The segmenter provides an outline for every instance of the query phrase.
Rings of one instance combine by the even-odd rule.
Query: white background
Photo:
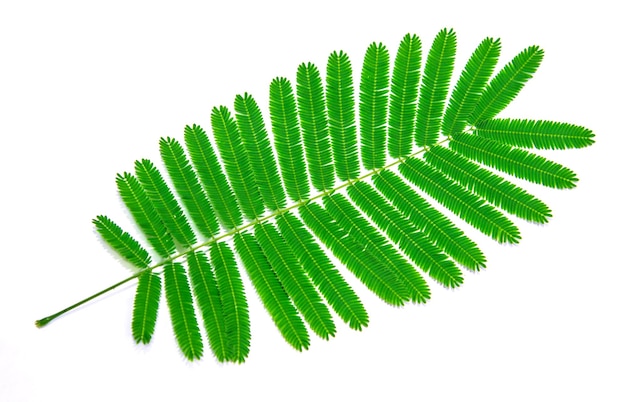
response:
[[[238,400],[306,401],[311,400],[535,401],[626,401],[624,210],[624,42],[623,13],[610,1],[578,2],[395,2],[226,2],[222,4],[182,2],[134,2],[2,1],[0,8],[0,174],[1,184],[0,232],[3,257],[0,269],[0,401]],[[597,142],[590,148],[549,154],[578,173],[579,187],[567,192],[525,185],[553,208],[554,216],[546,226],[519,223],[524,238],[518,246],[501,246],[468,228],[488,257],[488,270],[466,276],[465,284],[454,292],[433,286],[433,299],[425,305],[392,308],[379,301],[347,274],[368,309],[371,325],[359,334],[338,321],[338,334],[329,342],[314,338],[310,350],[300,354],[283,341],[254,293],[248,292],[252,325],[251,354],[244,365],[218,364],[210,354],[192,365],[182,358],[174,342],[166,310],[162,310],[152,345],[143,348],[133,344],[129,327],[134,285],[129,285],[70,314],[43,329],[35,329],[34,321],[128,276],[128,271],[107,251],[92,228],[91,218],[104,212],[128,228],[128,218],[116,194],[114,174],[132,169],[134,160],[146,157],[158,161],[158,139],[162,136],[182,137],[183,126],[194,122],[209,128],[210,107],[231,104],[236,93],[253,93],[266,114],[269,80],[278,75],[294,79],[298,63],[311,60],[323,69],[330,51],[344,49],[357,67],[369,42],[382,41],[394,52],[404,33],[419,34],[427,50],[435,34],[443,27],[453,27],[458,35],[458,72],[478,43],[487,35],[503,39],[502,64],[528,45],[539,44],[547,52],[540,70],[503,115],[572,122],[594,129]]]

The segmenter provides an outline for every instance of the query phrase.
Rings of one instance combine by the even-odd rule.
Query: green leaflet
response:
[[[354,92],[352,76],[352,68],[348,56],[342,52],[332,52],[327,62],[326,95],[329,124],[329,131],[331,139],[336,172],[340,180],[356,179],[360,171],[357,148],[357,134],[355,116],[355,109]]]
[[[389,110],[389,121],[387,146],[389,154],[392,158],[405,157],[411,153],[415,129],[415,121],[417,110],[417,93],[420,76],[421,56],[421,41],[417,36],[407,34],[401,42],[395,59],[391,83],[391,90]]]
[[[540,120],[506,119],[494,119],[477,123],[475,135],[510,145],[524,148],[547,149],[557,149],[580,148],[593,144],[593,133],[589,129],[571,124]]]
[[[416,121],[416,143],[419,147],[434,145],[438,139],[443,112],[453,69],[456,50],[456,35],[452,30],[442,29],[435,38],[427,58],[420,88]]]
[[[125,232],[115,223],[106,216],[100,215],[93,220],[94,225],[99,233],[106,242],[125,259],[137,268],[147,268],[151,262],[151,258],[147,251],[129,234]]]
[[[359,106],[360,121],[361,155],[364,167],[368,170],[384,167],[386,160],[384,151],[386,142],[386,127],[388,108],[389,76],[389,52],[383,44],[372,43],[368,48],[366,52],[361,75]]]
[[[313,186],[319,191],[331,190],[334,183],[334,172],[332,159],[330,139],[328,129],[328,119],[325,105],[326,105],[321,77],[318,68],[314,65],[310,63],[299,65],[297,73],[297,101],[308,168]]]
[[[448,98],[457,44],[456,34],[450,28],[438,32],[422,67],[422,43],[416,35],[404,35],[396,54],[390,78],[391,56],[384,44],[374,43],[367,49],[360,77],[353,77],[351,61],[343,50],[330,53],[324,77],[312,62],[298,66],[295,86],[285,77],[271,81],[268,127],[259,104],[248,94],[235,97],[234,115],[224,105],[211,110],[211,133],[196,125],[184,127],[184,146],[173,138],[163,138],[158,145],[168,178],[148,159],[135,163],[135,176],[127,172],[116,177],[119,192],[142,235],[136,238],[102,214],[93,220],[97,232],[111,248],[137,269],[132,276],[57,313],[35,322],[40,327],[78,306],[133,279],[138,279],[131,325],[134,341],[147,344],[153,336],[163,283],[176,339],[184,356],[192,361],[203,355],[204,345],[196,316],[200,316],[213,354],[221,362],[243,362],[250,353],[250,319],[242,274],[244,270],[283,338],[296,350],[308,349],[311,343],[306,325],[325,340],[340,333],[331,315],[331,308],[350,327],[359,331],[369,324],[369,317],[359,297],[342,275],[349,271],[382,300],[392,305],[426,301],[432,296],[422,272],[446,287],[460,286],[464,279],[456,263],[474,271],[486,267],[486,258],[478,247],[446,214],[453,213],[498,242],[517,243],[522,237],[513,220],[504,215],[499,209],[533,222],[546,222],[552,211],[542,202],[486,167],[554,188],[571,188],[577,179],[571,170],[520,148],[559,149],[584,147],[594,142],[591,130],[568,123],[495,118],[516,96],[540,64],[544,53],[537,45],[526,48],[491,78],[500,53],[500,40],[484,39],[472,54]],[[355,98],[354,78],[359,80],[359,96]],[[331,253],[343,265],[333,266]],[[145,238],[150,249],[139,243]],[[421,196],[428,193],[434,203]]]
[[[165,265],[163,273],[164,277],[165,296],[169,309],[174,332],[176,338],[183,355],[190,360],[199,359],[203,353],[203,344],[200,332],[193,308],[191,292],[187,278],[182,264],[178,263],[170,263]]]
[[[290,82],[284,78],[275,78],[270,85],[270,113],[274,138],[274,145],[276,149],[284,183],[288,195],[295,201],[306,200],[309,195],[309,186],[307,181],[305,161],[299,122],[296,107],[296,102]]]

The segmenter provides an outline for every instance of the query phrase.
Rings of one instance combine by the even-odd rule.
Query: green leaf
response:
[[[407,34],[401,41],[395,60],[391,82],[391,90],[389,112],[388,143],[387,143],[389,154],[392,158],[405,157],[411,153],[415,129],[415,122],[417,110],[417,99],[418,85],[420,77],[421,57],[422,52],[420,39],[415,35]]]
[[[366,170],[384,167],[385,163],[385,153],[381,151],[386,148],[386,128],[389,99],[389,52],[383,44],[372,43],[367,50],[363,64],[361,76],[359,106],[361,149],[361,156]]]
[[[493,118],[509,104],[517,95],[521,90],[525,84],[532,76],[539,66],[543,58],[544,52],[537,46],[530,46],[518,54],[506,65],[502,68],[499,72],[489,83],[483,92],[478,103],[468,119],[468,122],[475,125],[485,120]]]
[[[223,362],[231,359],[232,342],[227,333],[224,314],[222,307],[222,302],[214,273],[205,254],[201,252],[195,252],[187,255],[187,262],[193,291],[203,319],[204,327],[206,331],[211,348],[218,361]]]
[[[134,302],[132,322],[131,326],[133,337],[136,343],[148,344],[152,337],[155,328],[161,292],[161,281],[160,276],[151,272],[144,272],[138,278],[138,282]]]
[[[242,363],[248,355],[251,335],[247,301],[245,296],[243,283],[238,270],[234,254],[230,248],[226,243],[220,242],[218,243],[213,243],[210,250],[211,260],[214,269],[221,300],[226,332],[229,340],[230,349],[227,355],[229,360]]]
[[[341,180],[357,179],[360,169],[358,158],[357,137],[355,114],[354,90],[352,76],[352,68],[348,56],[343,52],[332,52],[327,62],[326,95],[329,127],[336,173]]]
[[[151,258],[147,251],[129,234],[125,232],[114,222],[104,215],[99,215],[92,221],[99,233],[106,242],[110,246],[121,256],[137,268],[147,268],[151,262]]]
[[[502,143],[523,148],[548,149],[558,149],[581,148],[588,146],[594,143],[592,131],[586,128],[568,123],[564,123],[541,120],[507,119],[493,119],[480,122],[477,124],[475,132],[478,136]]]
[[[437,141],[439,134],[443,112],[453,69],[456,50],[456,34],[451,30],[443,28],[437,35],[429,52],[422,77],[422,82],[420,86],[420,93],[418,104],[416,122],[416,142],[418,146],[427,146],[434,145]]]
[[[320,191],[332,189],[334,182],[334,173],[331,150],[331,146],[328,128],[328,120],[323,85],[319,71],[316,66],[310,63],[306,64],[302,63],[298,68],[297,75],[297,100],[308,168],[313,186]]]
[[[281,171],[287,193],[292,200],[297,201],[307,199],[309,194],[309,187],[307,179],[303,147],[294,94],[290,82],[284,78],[276,78],[270,85],[270,114],[274,138],[274,143],[277,153]]]
[[[194,311],[191,292],[183,266],[179,263],[169,263],[164,266],[163,274],[166,299],[169,309],[175,336],[182,352],[185,357],[190,360],[199,359],[203,353],[203,344],[200,332]]]
[[[456,135],[450,143],[450,148],[468,158],[519,178],[554,188],[573,188],[578,180],[574,172],[563,166],[538,155],[484,138],[473,135]]]

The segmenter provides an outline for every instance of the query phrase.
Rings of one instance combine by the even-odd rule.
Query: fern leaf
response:
[[[211,348],[218,361],[223,362],[228,360],[231,356],[230,350],[232,350],[231,341],[228,337],[226,327],[220,294],[214,272],[212,270],[206,255],[202,252],[195,252],[187,255],[187,263],[193,292],[200,310]]]
[[[185,247],[189,247],[196,242],[196,238],[182,209],[158,170],[151,161],[145,159],[135,162],[135,172],[138,179],[155,208],[160,218],[169,232],[175,240]]]
[[[462,273],[450,259],[422,233],[418,231],[412,224],[371,187],[364,182],[360,182],[348,188],[349,195],[370,217],[400,248],[411,260],[415,264],[437,281],[447,287],[456,287],[461,285],[463,281]],[[428,287],[423,279],[418,275],[410,274],[415,277],[412,282],[416,284],[415,289],[418,297],[417,302],[424,302],[429,298],[430,294]]]
[[[453,69],[456,50],[456,35],[452,30],[443,29],[436,36],[427,58],[422,78],[418,103],[416,122],[416,145],[421,146],[430,146],[436,143],[441,126],[441,121]]]
[[[277,153],[283,180],[289,197],[295,201],[307,199],[309,195],[309,187],[306,175],[306,168],[295,99],[291,84],[286,78],[276,78],[270,85],[270,114],[274,139],[274,143]]]
[[[284,289],[275,274],[272,270],[260,247],[252,235],[244,233],[234,235],[235,247],[251,280],[265,307],[285,340],[297,350],[308,349],[310,342],[309,335],[303,322]]]
[[[358,178],[360,169],[358,159],[354,93],[352,74],[352,68],[348,56],[343,52],[332,52],[327,63],[326,92],[327,110],[329,122],[329,130],[332,146],[336,172],[341,181]]]
[[[161,290],[161,279],[159,275],[151,272],[144,272],[139,277],[134,301],[133,314],[131,326],[133,337],[136,343],[148,344],[150,341],[154,332],[160,300]]]
[[[315,288],[299,263],[297,259],[273,225],[267,223],[255,225],[255,234],[258,242],[280,281],[295,305],[315,333],[322,338],[327,340],[329,336],[334,336],[336,329],[329,311]]]
[[[174,252],[175,248],[174,241],[162,222],[140,183],[134,176],[129,173],[125,173],[122,175],[118,175],[116,180],[120,196],[138,225],[145,235],[148,241],[157,253],[162,257],[166,258]]]
[[[235,195],[244,214],[249,219],[254,219],[261,216],[264,211],[263,200],[260,195],[255,180],[253,171],[235,121],[227,108],[223,106],[212,110],[211,118],[212,126],[218,148],[229,180]]]
[[[411,153],[415,129],[415,122],[417,110],[417,97],[418,85],[420,77],[421,57],[422,52],[420,39],[415,35],[407,34],[401,41],[395,60],[391,81],[391,90],[389,112],[388,141],[387,145],[389,154],[392,158],[405,157]]]
[[[390,171],[384,171],[374,176],[373,180],[376,187],[393,205],[400,212],[414,224],[418,229],[422,231],[436,244],[440,247],[451,257],[470,270],[475,270],[485,267],[486,260],[484,255],[473,241],[469,238],[444,215],[434,208],[423,198],[410,187],[401,179]]]
[[[442,124],[442,130],[443,134],[449,136],[464,131],[469,117],[479,101],[480,96],[493,72],[499,58],[501,46],[499,39],[485,38],[476,49],[468,61],[450,97],[449,104],[445,112]]]
[[[471,193],[419,159],[411,159],[400,165],[399,169],[403,176],[467,222],[487,235],[499,242],[519,243],[520,238],[519,230],[511,221],[490,205]]]
[[[360,86],[359,109],[361,145],[361,155],[364,166],[367,170],[382,168],[385,164],[385,153],[380,151],[385,149],[386,139],[386,128],[389,98],[389,52],[383,44],[372,43],[367,49],[362,69]]]
[[[549,187],[558,188],[573,188],[578,179],[573,171],[557,163],[538,155],[484,138],[473,135],[462,134],[454,137],[450,144],[450,148],[468,158],[522,179]]]
[[[331,216],[327,211],[317,204],[312,203],[300,208],[301,215],[305,223],[347,268],[367,287],[384,301],[392,305],[402,305],[408,298],[408,293],[406,288],[389,269],[365,250],[363,246],[353,240]]]
[[[338,194],[323,198],[325,205],[329,213],[346,232],[367,250],[369,254],[389,269],[406,288],[408,292],[409,300],[415,302],[424,303],[430,296],[430,291],[425,281],[408,261],[401,255],[397,251],[377,229],[370,225],[343,195]]]
[[[185,154],[181,144],[176,140],[171,138],[160,139],[160,151],[162,159],[176,190],[180,197],[192,220],[200,232],[205,236],[210,238],[219,231],[218,223],[212,208],[206,195],[202,189],[197,176],[190,164]]]
[[[505,180],[501,177],[473,163],[462,156],[444,147],[438,146],[432,148],[424,155],[426,160],[433,166],[443,172],[454,180],[498,207],[521,218],[538,223],[545,223],[551,215],[550,209],[543,202],[519,187]]]
[[[103,215],[99,215],[92,221],[98,232],[105,241],[110,246],[126,260],[131,263],[134,267],[141,269],[149,266],[151,262],[151,258],[148,252],[129,234],[121,229],[117,224],[107,217]]]
[[[334,173],[331,150],[331,145],[328,130],[328,121],[323,87],[319,71],[314,64],[300,64],[297,71],[297,99],[303,138],[310,177],[313,185],[319,191],[329,190],[333,188],[334,180]]]
[[[211,144],[205,132],[201,127],[194,124],[193,126],[186,126],[184,132],[184,140],[193,165],[197,173],[201,183],[220,222],[227,229],[231,229],[242,224],[242,216],[237,204],[233,191],[227,181]]]
[[[181,263],[169,263],[165,264],[163,274],[166,299],[169,309],[174,332],[176,338],[180,348],[186,358],[190,360],[199,359],[203,353],[203,344],[200,332],[194,311],[191,292],[185,271]]]
[[[229,340],[230,350],[227,355],[229,360],[237,362],[243,362],[249,353],[250,336],[250,325],[247,301],[245,296],[243,283],[238,270],[234,254],[230,248],[226,243],[220,242],[211,245],[210,253],[212,265],[214,269],[221,300],[226,332]]]
[[[301,265],[333,309],[353,329],[360,330],[368,324],[368,316],[358,296],[335,268],[332,263],[315,241],[313,237],[305,228],[303,223],[291,213],[286,213],[277,218],[277,224],[284,239],[298,259]]]
[[[247,93],[242,96],[238,95],[235,100],[236,121],[245,147],[249,157],[251,165],[254,166],[253,172],[262,197],[265,204],[270,210],[276,210],[284,207],[286,202],[286,198],[278,172],[276,163],[262,116],[256,101]]]
[[[558,149],[581,148],[591,145],[594,141],[592,131],[586,128],[572,124],[541,120],[501,119],[493,119],[479,122],[476,127],[475,134],[482,137],[506,144],[523,148],[548,149]]]
[[[543,58],[544,52],[537,46],[530,46],[518,54],[506,65],[501,70],[489,83],[481,95],[478,103],[468,119],[468,123],[476,125],[479,122],[493,118],[509,104],[517,95],[521,90],[525,84],[532,76],[539,66]]]

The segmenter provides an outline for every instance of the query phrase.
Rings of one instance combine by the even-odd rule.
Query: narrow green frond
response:
[[[549,207],[531,194],[488,170],[481,167],[447,148],[439,146],[430,149],[424,156],[429,163],[471,191],[498,207],[523,219],[539,223],[545,223],[551,215]]]
[[[442,118],[454,65],[456,50],[456,33],[449,29],[443,29],[437,35],[429,52],[423,72],[417,109],[416,126],[416,144],[421,147],[434,145],[437,141],[442,122]]]
[[[227,229],[231,229],[242,224],[242,216],[237,204],[233,191],[228,183],[220,165],[214,150],[205,132],[201,127],[194,124],[193,126],[186,126],[184,132],[184,140],[192,162],[199,179],[213,207],[218,218],[223,226]]]
[[[475,195],[448,178],[442,173],[428,165],[420,159],[409,159],[400,165],[399,169],[401,174],[418,187],[424,191],[451,211],[485,234],[500,242],[518,243],[521,237],[518,229],[507,217]]]
[[[244,361],[248,355],[249,351],[251,337],[248,307],[243,284],[237,265],[234,254],[230,248],[225,242],[211,244],[210,254],[212,266],[213,266],[222,304],[222,308],[226,332],[229,342],[228,360],[240,363]]]
[[[415,122],[417,110],[417,94],[420,77],[421,59],[422,52],[420,39],[415,35],[407,34],[401,41],[395,60],[391,81],[391,89],[389,113],[388,141],[387,145],[389,154],[392,158],[405,157],[411,153],[415,129]]]
[[[134,302],[132,321],[131,326],[133,337],[136,343],[148,344],[150,341],[154,332],[160,300],[161,290],[161,280],[159,275],[148,271],[143,273],[139,277]]]
[[[418,231],[412,223],[392,206],[376,191],[370,186],[362,181],[348,188],[349,195],[370,217],[400,248],[413,262],[434,279],[443,285],[451,288],[459,286],[463,283],[462,273],[456,265],[445,255],[441,249],[434,244],[422,233]],[[419,295],[423,296],[423,300],[416,300],[423,302],[429,297],[429,290],[427,284],[418,274],[413,281],[416,285],[416,291],[420,291]]]
[[[135,177],[129,173],[125,173],[122,175],[118,174],[116,180],[117,186],[121,197],[136,222],[153,248],[161,257],[166,258],[174,252],[175,248],[174,241],[162,222],[140,183]]]
[[[456,135],[450,143],[450,148],[468,158],[519,178],[553,188],[574,188],[578,179],[572,170],[538,155],[484,138],[473,135]]]
[[[142,245],[129,234],[121,229],[117,224],[107,217],[103,215],[99,215],[92,221],[98,232],[106,243],[118,253],[122,257],[129,262],[136,268],[147,268],[151,262],[151,257]]]
[[[198,178],[185,154],[182,146],[177,140],[168,137],[160,139],[160,153],[169,175],[180,198],[188,212],[197,229],[205,236],[209,238],[216,234],[219,228],[213,209],[199,182]],[[172,209],[171,213],[176,213]]]
[[[164,284],[166,299],[169,309],[174,333],[180,348],[183,354],[187,359],[192,360],[201,358],[203,353],[203,344],[201,335],[196,318],[194,310],[191,292],[184,268],[181,263],[169,263],[164,266]]]
[[[225,106],[218,108],[213,108],[211,115],[211,121],[214,135],[227,175],[240,207],[244,214],[249,219],[254,219],[263,215],[264,209],[263,200],[260,195],[255,180],[253,171],[235,121],[231,116],[230,112]]]
[[[262,116],[259,108],[255,100],[247,93],[242,96],[237,94],[234,102],[237,124],[253,170],[257,184],[265,205],[269,210],[277,210],[284,207],[286,203],[286,199],[276,162]]]
[[[328,120],[323,86],[319,70],[316,66],[310,63],[306,64],[302,63],[297,69],[297,101],[302,132],[309,172],[313,186],[320,191],[333,189],[334,179],[334,173],[331,149],[331,144],[328,129]]]
[[[384,301],[392,305],[403,305],[408,298],[408,293],[405,286],[398,280],[391,270],[376,259],[361,245],[354,240],[350,236],[330,215],[327,211],[317,204],[310,203],[299,209],[302,218],[306,224],[315,234],[333,253],[361,282]]]
[[[447,136],[450,136],[465,130],[470,115],[476,106],[485,87],[494,70],[500,55],[501,44],[499,39],[485,38],[476,49],[468,61],[450,97],[449,103],[444,115],[442,126],[442,133]]]
[[[169,187],[164,180],[161,174],[150,160],[144,159],[135,163],[135,172],[138,179],[155,208],[160,218],[169,232],[178,243],[185,247],[191,247],[196,241],[196,236],[191,228],[187,219]]]
[[[231,355],[232,345],[227,333],[221,299],[214,273],[205,254],[201,252],[188,253],[186,257],[193,292],[200,310],[211,348],[218,361],[223,362],[229,360]]]
[[[330,55],[327,63],[326,90],[327,109],[329,122],[329,131],[331,139],[335,169],[340,180],[357,179],[360,169],[358,158],[354,92],[351,63],[348,57],[343,51],[338,52],[334,52]]]
[[[548,149],[558,149],[581,148],[592,145],[594,135],[592,131],[584,127],[566,123],[541,120],[501,119],[493,119],[483,121],[477,124],[475,131],[476,135],[506,144],[523,148]]]
[[[297,201],[307,199],[309,195],[309,186],[306,174],[306,167],[295,99],[291,83],[286,78],[275,78],[270,85],[270,94],[269,107],[275,147],[277,152],[281,172],[287,193],[292,200]]]
[[[380,232],[361,216],[360,212],[341,194],[336,194],[324,198],[324,203],[329,213],[342,228],[382,264],[387,267],[404,286],[408,292],[409,300],[420,303],[425,303],[430,297],[430,291],[425,281],[409,262],[404,258]]]
[[[374,176],[373,180],[376,187],[392,204],[420,230],[424,232],[435,244],[443,249],[450,257],[471,270],[477,270],[485,266],[486,258],[474,242],[470,239],[444,215],[437,210],[427,201],[417,193],[400,178],[390,171],[384,171]]]
[[[537,46],[530,46],[518,54],[506,65],[497,74],[489,83],[481,95],[478,103],[468,119],[469,123],[475,125],[482,121],[490,119],[494,117],[508,105],[517,95],[521,90],[525,84],[532,76],[539,66],[543,58],[544,52]]]
[[[369,170],[384,167],[386,160],[386,155],[384,151],[386,147],[386,129],[389,101],[389,67],[390,59],[388,49],[382,44],[372,43],[367,49],[362,69],[360,86],[359,107],[361,156],[365,169]]]
[[[252,283],[275,324],[285,340],[297,350],[309,349],[310,340],[306,327],[280,282],[271,268],[260,247],[252,235],[245,233],[239,233],[234,236],[235,246]]]
[[[254,225],[256,238],[272,268],[276,273],[279,280],[297,308],[315,333],[323,339],[327,339],[335,334],[336,329],[330,313],[314,286],[290,248],[271,223]]]
[[[299,261],[305,271],[337,314],[353,329],[360,330],[368,324],[368,316],[366,311],[357,295],[337,270],[324,252],[315,241],[310,232],[306,230],[303,223],[296,217],[288,212],[278,217],[277,221],[281,234]]]

